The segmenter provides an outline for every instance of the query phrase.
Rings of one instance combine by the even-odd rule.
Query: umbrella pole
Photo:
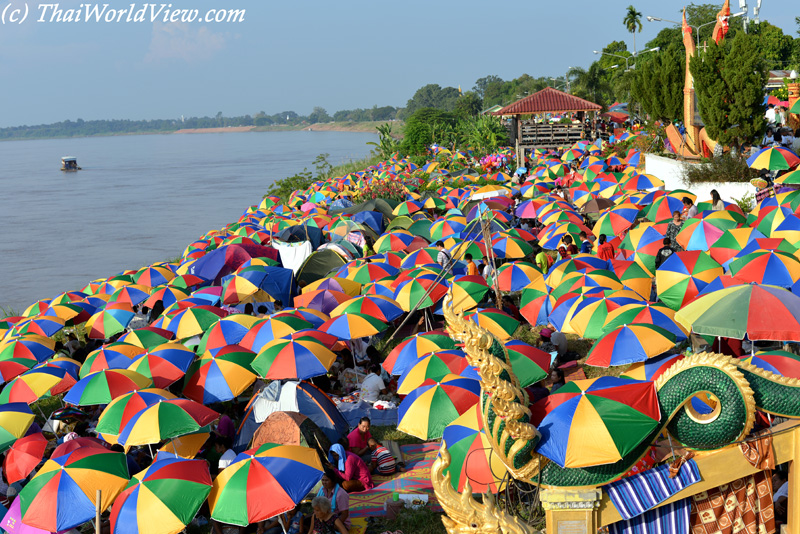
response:
[[[95,530],[96,534],[101,534],[101,491],[99,488],[96,493],[95,512]]]
[[[418,309],[420,305],[430,293],[434,286],[432,285],[426,292],[424,296],[420,300],[406,315],[401,323],[395,329],[389,337],[384,343],[384,347],[390,343],[395,336],[402,328],[413,314]],[[451,271],[455,264],[456,258],[452,258],[452,260],[447,271],[443,271],[437,275],[437,277],[434,282],[437,284],[443,280],[447,272]],[[467,227],[464,231],[467,231],[480,220],[475,218]],[[476,238],[472,238],[467,244],[468,245],[476,241]]]

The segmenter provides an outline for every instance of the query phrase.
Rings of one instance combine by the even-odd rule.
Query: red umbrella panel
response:
[[[42,460],[48,441],[41,432],[19,438],[7,452],[3,464],[3,468],[8,484],[12,484],[26,478]]]

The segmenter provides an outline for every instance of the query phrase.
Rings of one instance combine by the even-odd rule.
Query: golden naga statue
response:
[[[673,123],[666,128],[667,136],[675,152],[684,158],[695,159],[711,155],[718,144],[708,136],[698,110],[693,78],[689,69],[691,59],[696,53],[696,45],[692,29],[686,22],[686,11],[684,7],[682,22],[683,42],[686,54],[684,94],[684,115],[685,137],[681,135]],[[730,11],[729,0],[726,0],[722,8],[717,14],[716,23],[712,32],[712,37],[717,44],[721,42],[727,33],[729,26]]]
[[[581,512],[591,518],[600,505],[602,486],[624,475],[649,449],[661,433],[665,432],[680,446],[698,451],[719,451],[743,440],[753,428],[756,410],[783,417],[800,418],[800,380],[779,376],[729,356],[705,352],[686,356],[666,369],[654,384],[661,412],[658,426],[642,435],[640,443],[614,463],[600,463],[582,467],[563,467],[536,452],[542,436],[532,422],[528,396],[512,369],[506,348],[489,332],[453,309],[452,293],[445,295],[443,310],[449,335],[462,344],[468,363],[478,369],[481,387],[479,414],[488,443],[514,480],[544,489],[540,495],[549,526],[554,514]],[[487,492],[479,502],[473,495],[468,482],[460,493],[453,487],[449,470],[451,458],[444,441],[439,455],[431,469],[431,481],[437,498],[447,515],[443,520],[449,534],[532,534],[536,531],[497,503],[494,496]],[[713,409],[710,413],[698,413],[690,402],[697,394],[708,400]]]

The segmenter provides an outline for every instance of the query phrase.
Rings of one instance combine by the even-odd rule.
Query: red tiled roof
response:
[[[526,97],[503,108],[493,113],[493,115],[521,115],[547,113],[574,112],[581,111],[598,111],[602,109],[601,106],[596,104],[550,87],[547,87],[542,90]]]

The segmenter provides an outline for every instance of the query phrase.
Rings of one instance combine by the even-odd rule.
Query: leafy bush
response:
[[[744,213],[748,213],[753,209],[755,201],[755,194],[749,193],[738,199],[732,197],[732,201],[735,202]]]
[[[701,164],[687,165],[684,171],[684,181],[689,184],[707,182],[717,183],[722,182],[741,182],[748,183],[759,175],[754,169],[749,168],[746,162],[743,158],[729,154],[725,154],[719,157],[702,160]]]

